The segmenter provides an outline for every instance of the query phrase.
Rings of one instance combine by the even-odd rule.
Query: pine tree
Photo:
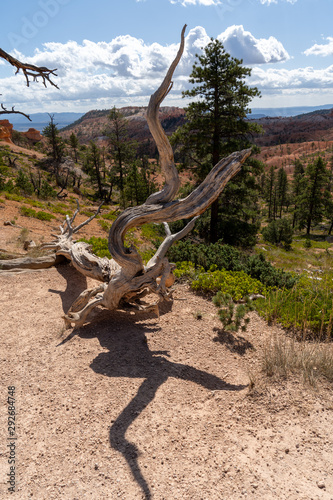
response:
[[[69,142],[74,154],[74,158],[76,163],[78,162],[78,155],[79,141],[77,137],[73,131],[71,135],[70,134]]]
[[[101,174],[102,164],[100,151],[97,145],[91,140],[90,142],[85,160],[84,169],[89,175],[93,183],[97,183],[98,193],[99,198],[103,200],[105,193],[103,186]]]
[[[326,207],[330,199],[330,194],[328,189],[329,183],[329,173],[326,164],[320,156],[313,162],[308,164],[305,173],[305,181],[303,185],[303,189],[299,197],[299,224],[301,228],[306,228],[306,234],[310,234],[311,227],[321,222],[325,214]]]
[[[51,148],[51,155],[55,163],[58,164],[60,163],[64,155],[64,145],[63,141],[59,135],[59,131],[56,124],[54,122],[54,116],[49,114],[50,120],[48,125],[43,129],[42,134],[44,136],[48,139],[49,144]]]
[[[300,196],[303,190],[304,182],[304,178],[305,170],[303,165],[299,159],[296,159],[294,165],[294,169],[292,187],[292,197],[294,202],[293,217],[292,227],[295,228],[297,221],[299,217],[299,204]]]
[[[126,204],[125,197],[125,179],[135,158],[135,153],[137,145],[135,141],[131,141],[128,135],[127,122],[123,115],[115,108],[113,108],[108,117],[110,122],[105,133],[107,135],[109,144],[109,152],[113,167],[114,176],[117,180],[120,192],[122,205],[124,208]]]
[[[277,181],[277,201],[279,213],[279,218],[283,217],[282,216],[282,212],[283,208],[285,205],[287,197],[288,184],[286,170],[282,167],[278,170]]]
[[[206,46],[202,55],[198,56],[191,73],[189,82],[194,85],[193,89],[183,93],[183,97],[190,97],[195,99],[186,109],[186,123],[176,133],[173,142],[179,148],[181,156],[186,156],[188,161],[196,166],[195,172],[198,182],[202,181],[210,170],[219,160],[232,152],[250,146],[249,133],[259,131],[259,126],[245,119],[250,110],[248,106],[253,97],[261,95],[257,88],[249,88],[245,83],[245,78],[251,75],[251,69],[242,66],[242,61],[232,57],[226,52],[220,41],[212,39],[210,43]],[[218,231],[219,205],[218,200],[211,206],[210,231],[210,241],[215,241],[219,238]]]
[[[270,220],[275,219],[274,203],[275,197],[275,170],[273,165],[272,165],[265,179],[265,188],[264,192],[265,196],[265,199],[268,204],[268,219]]]

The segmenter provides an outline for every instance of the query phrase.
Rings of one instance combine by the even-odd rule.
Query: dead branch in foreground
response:
[[[58,86],[51,80],[51,76],[57,76],[55,72],[56,69],[51,70],[45,67],[40,67],[27,63],[23,63],[6,52],[0,48],[0,58],[4,59],[10,64],[16,68],[15,74],[19,73],[20,69],[22,71],[26,79],[26,83],[29,88],[30,81],[38,81],[38,78],[42,78],[43,84],[46,88],[47,82],[58,89]],[[7,109],[2,103],[1,105],[0,115],[7,114],[20,114],[26,117],[31,121],[30,116],[20,111],[16,111],[13,106],[11,110]]]
[[[234,153],[218,162],[200,185],[187,198],[174,200],[180,184],[177,170],[175,166],[172,149],[158,119],[159,106],[171,88],[173,73],[183,53],[185,25],[181,34],[181,42],[177,55],[158,90],[151,96],[147,113],[148,124],[158,149],[162,171],[166,180],[163,189],[149,196],[144,204],[124,210],[112,224],[109,235],[108,246],[112,259],[98,257],[92,254],[87,243],[74,241],[73,236],[97,214],[100,207],[94,216],[78,226],[74,226],[75,217],[79,211],[79,206],[70,219],[69,215],[61,226],[59,235],[52,235],[56,239],[42,246],[69,259],[78,271],[101,282],[95,288],[84,291],[74,302],[64,318],[68,327],[83,325],[91,311],[98,306],[112,310],[129,305],[138,309],[154,308],[157,312],[159,301],[172,299],[170,288],[174,281],[172,271],[173,265],[169,263],[166,254],[171,245],[191,231],[198,216],[204,212],[218,197],[229,180],[241,169],[241,165],[251,153],[250,149]],[[140,255],[134,247],[128,248],[124,246],[125,235],[130,228],[139,227],[148,222],[163,223],[166,231],[166,236],[153,257],[144,265]],[[190,219],[185,228],[173,235],[167,223],[181,219]],[[141,299],[148,294],[154,294],[158,297],[154,304],[147,306]]]

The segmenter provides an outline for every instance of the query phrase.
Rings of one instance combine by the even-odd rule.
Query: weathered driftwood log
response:
[[[96,288],[84,291],[75,301],[64,318],[68,327],[82,325],[91,311],[99,305],[111,310],[127,305],[131,305],[140,309],[155,307],[158,312],[158,301],[170,298],[169,286],[173,283],[172,266],[166,257],[166,253],[172,244],[192,230],[196,220],[218,197],[229,180],[241,169],[241,165],[251,153],[250,149],[234,153],[218,162],[205,179],[190,195],[183,199],[174,199],[180,184],[171,146],[158,118],[160,104],[171,89],[173,73],[181,57],[184,47],[184,35],[186,26],[184,26],[181,36],[181,43],[177,55],[160,87],[151,97],[147,112],[147,121],[159,152],[161,168],[165,178],[165,184],[160,191],[151,195],[143,205],[126,209],[118,217],[111,226],[108,244],[112,259],[99,258],[92,254],[87,243],[73,241],[73,236],[99,212],[77,227],[73,226],[79,207],[71,218],[68,215],[60,230],[60,235],[53,235],[56,239],[43,247],[53,249],[57,255],[64,255],[83,274],[102,282]],[[150,261],[145,266],[134,246],[129,249],[124,246],[125,233],[131,228],[140,226],[148,222],[163,223],[166,231],[166,237]],[[191,219],[184,229],[172,235],[167,223],[181,219]],[[140,301],[146,294],[157,294],[157,300],[154,305],[146,306]]]
[[[58,264],[63,260],[60,255],[52,254],[35,258],[29,257],[24,257],[4,260],[0,260],[0,270],[3,271],[22,269],[46,269]]]

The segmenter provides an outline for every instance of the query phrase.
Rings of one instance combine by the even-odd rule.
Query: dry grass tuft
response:
[[[291,374],[301,373],[304,381],[314,387],[318,378],[323,377],[333,382],[333,346],[328,343],[312,343],[298,342],[294,340],[275,337],[264,349],[263,362],[263,371],[268,376],[286,377]]]

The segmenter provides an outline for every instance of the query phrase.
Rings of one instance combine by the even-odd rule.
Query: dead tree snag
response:
[[[71,219],[68,215],[60,230],[60,235],[53,235],[56,239],[43,247],[53,249],[57,255],[62,255],[69,259],[80,272],[101,282],[96,288],[84,291],[75,301],[64,318],[68,327],[82,325],[95,307],[100,306],[112,310],[128,305],[141,309],[148,308],[140,301],[146,294],[155,294],[157,298],[156,303],[147,307],[158,309],[158,303],[162,300],[171,298],[170,286],[173,282],[172,267],[166,256],[167,251],[174,242],[183,237],[192,229],[198,216],[204,212],[218,197],[229,180],[241,169],[241,165],[251,153],[250,149],[234,153],[218,162],[205,179],[190,195],[183,199],[174,199],[179,188],[179,180],[171,146],[158,118],[159,106],[172,87],[172,76],[184,50],[184,36],[186,25],[181,32],[181,43],[177,54],[158,90],[151,97],[147,112],[147,121],[159,152],[161,168],[165,178],[165,184],[160,191],[149,196],[144,204],[124,210],[113,223],[110,230],[108,244],[112,259],[99,258],[91,253],[86,243],[73,241],[73,237],[83,225],[87,224],[91,218],[75,228],[73,224],[79,208],[75,212]],[[166,237],[150,261],[145,266],[134,246],[129,249],[124,246],[125,232],[134,227],[138,227],[148,222],[163,223],[166,231]],[[190,219],[186,227],[176,234],[171,234],[168,223],[181,219]]]

